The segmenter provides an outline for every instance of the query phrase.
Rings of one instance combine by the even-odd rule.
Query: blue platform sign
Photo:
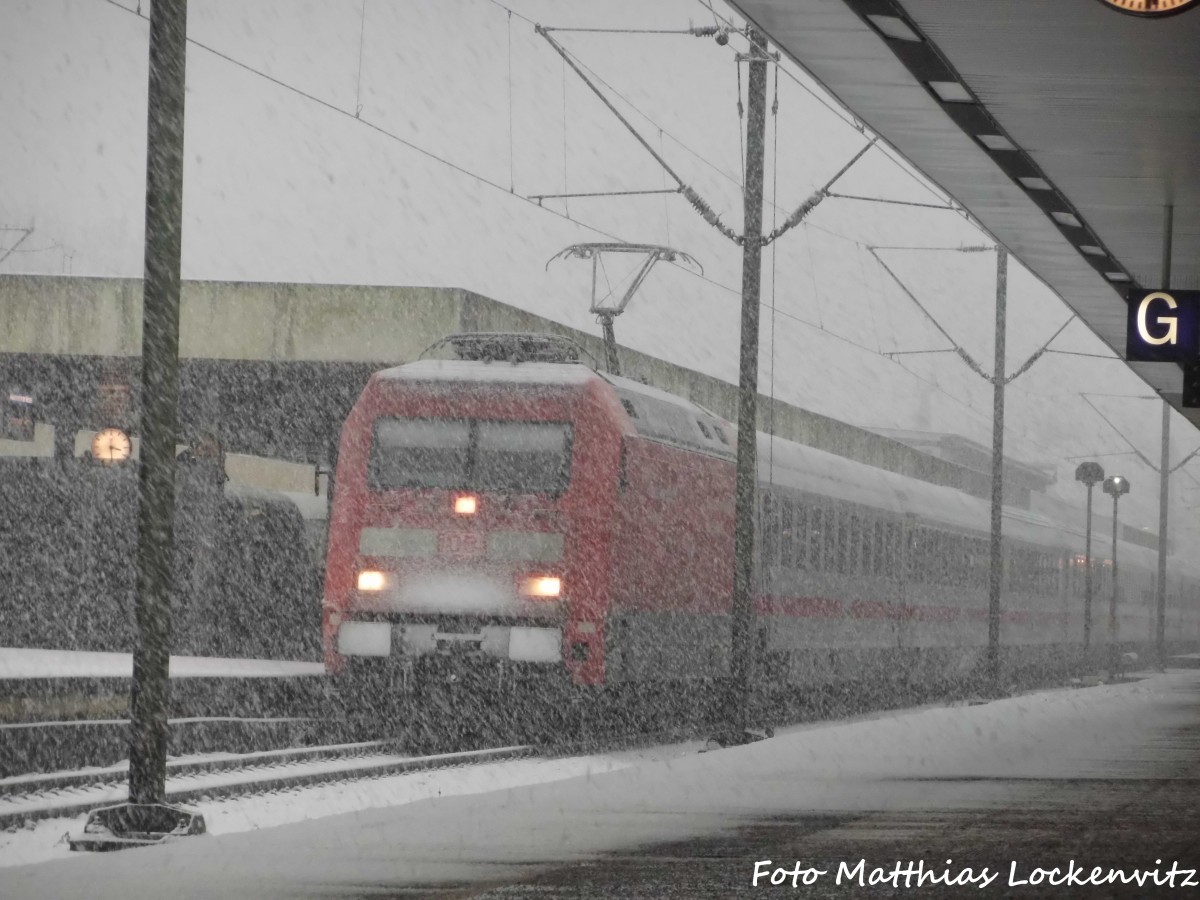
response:
[[[1153,290],[1132,290],[1127,294],[1128,313],[1126,359],[1133,361],[1181,362],[1192,363],[1200,360],[1200,291],[1188,291],[1157,289]]]

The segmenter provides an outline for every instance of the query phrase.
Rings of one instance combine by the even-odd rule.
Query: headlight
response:
[[[557,598],[561,595],[562,587],[562,579],[555,576],[536,576],[524,579],[521,586],[521,593],[525,596],[537,599],[552,599]]]
[[[366,592],[373,592],[382,590],[386,584],[386,578],[383,572],[375,570],[364,570],[359,572],[357,579],[357,586],[358,590]]]

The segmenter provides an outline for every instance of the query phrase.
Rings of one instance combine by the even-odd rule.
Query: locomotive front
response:
[[[397,690],[431,673],[453,679],[468,674],[496,681],[533,676],[577,684],[597,683],[603,676],[603,629],[610,522],[616,498],[620,457],[619,408],[603,380],[578,363],[469,358],[421,361],[375,374],[343,427],[332,512],[324,610],[325,651],[328,670],[347,676],[364,675]]]

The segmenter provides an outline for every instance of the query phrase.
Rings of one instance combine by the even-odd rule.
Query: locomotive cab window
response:
[[[487,491],[523,493],[558,493],[565,489],[568,475],[571,426],[563,423],[481,421],[476,424],[477,446],[474,464],[474,487]]]
[[[538,493],[559,494],[567,488],[573,431],[569,423],[449,419],[417,419],[389,418],[376,421],[369,465],[370,487],[376,491],[415,488],[474,490],[508,493]]]
[[[371,452],[370,474],[372,487],[377,490],[414,487],[455,489],[469,487],[470,422],[463,420],[382,419],[376,422]]]

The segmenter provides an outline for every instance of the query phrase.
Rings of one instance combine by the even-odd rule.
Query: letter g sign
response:
[[[1134,290],[1128,293],[1128,312],[1126,358],[1130,360],[1192,363],[1200,361],[1200,340],[1197,332],[1198,310],[1200,306],[1200,291]]]
[[[1147,315],[1150,305],[1157,301],[1162,301],[1171,310],[1177,310],[1179,304],[1170,294],[1164,291],[1158,291],[1146,295],[1138,304],[1136,325],[1140,339],[1150,345],[1159,346],[1166,344],[1176,345],[1178,341],[1178,317],[1174,315],[1168,316],[1159,316],[1156,321],[1158,325],[1167,325],[1167,331],[1159,337],[1152,336],[1147,327]]]

